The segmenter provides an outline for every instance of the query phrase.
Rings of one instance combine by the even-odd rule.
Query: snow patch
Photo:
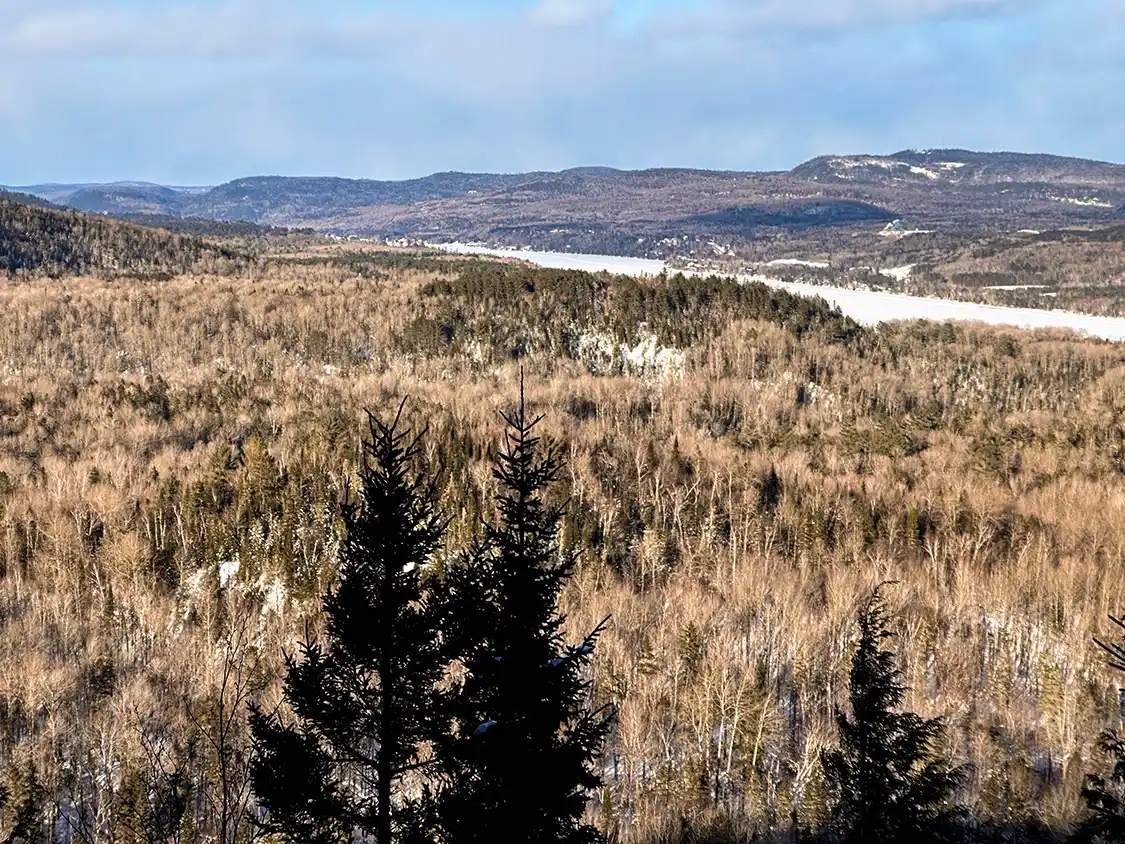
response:
[[[941,177],[936,173],[926,168],[915,166],[910,166],[910,172],[917,175],[921,175],[931,180],[937,180]]]
[[[918,234],[932,233],[932,230],[912,229],[907,229],[904,225],[901,220],[895,220],[886,225],[879,233],[883,237],[897,237]]]
[[[218,573],[220,588],[226,588],[232,579],[239,573],[241,566],[240,561],[237,556],[233,559],[219,562]]]
[[[574,329],[578,336],[576,356],[592,374],[608,374],[620,372],[644,378],[662,379],[679,375],[683,369],[685,357],[683,350],[660,345],[655,334],[643,334],[636,345],[630,346],[626,343],[618,343],[612,335],[589,328],[584,330]]]
[[[1059,202],[1081,206],[1108,208],[1112,208],[1113,204],[1107,201],[1094,197],[1084,197],[1080,198],[1070,197],[1063,197],[1048,195],[1048,199]]]
[[[827,262],[803,260],[804,259],[784,258],[772,260],[766,263],[766,266],[800,266],[826,269],[831,265]]]
[[[263,600],[263,611],[271,612],[276,615],[281,615],[287,603],[287,592],[284,584],[279,578],[267,578],[263,575],[256,584]]]
[[[829,165],[833,167],[842,167],[848,169],[853,169],[866,166],[872,166],[887,170],[891,170],[908,165],[903,162],[891,159],[885,159],[865,157],[857,157],[855,158],[837,158],[829,160]]]
[[[647,276],[658,275],[664,271],[664,262],[656,259],[647,259],[619,256],[575,253],[556,253],[496,248],[481,244],[454,243],[425,243],[426,246],[457,254],[472,254],[525,260],[545,268],[586,270],[592,272],[604,271],[633,276]]]
[[[909,264],[897,267],[880,269],[879,274],[896,280],[902,282],[909,278],[915,265]]]

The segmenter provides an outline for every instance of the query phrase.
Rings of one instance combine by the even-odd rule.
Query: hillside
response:
[[[49,201],[39,196],[27,193],[11,191],[0,189],[0,200],[42,208],[51,208],[56,207]]]
[[[11,194],[0,194],[0,272],[10,276],[18,274],[49,275],[100,273],[108,272],[135,275],[185,272],[207,258],[232,258],[236,255],[230,248],[210,243],[201,239],[107,219],[78,212],[52,208],[15,200]]]
[[[123,184],[80,188],[66,198],[65,204],[77,210],[96,213],[144,213],[177,216],[183,212],[187,196],[174,189],[157,185]]]
[[[962,844],[1057,844],[1080,817],[1083,775],[1104,768],[1097,738],[1119,720],[1119,678],[1090,640],[1117,635],[1104,615],[1125,605],[1125,447],[1125,347],[1067,334],[927,323],[861,328],[823,304],[764,288],[673,276],[637,279],[387,250],[323,248],[316,256],[274,260],[257,273],[125,283],[93,278],[0,285],[0,312],[9,315],[0,347],[0,665],[0,744],[8,784],[37,777],[42,812],[102,832],[83,841],[219,842],[224,784],[246,774],[246,699],[273,711],[287,654],[323,631],[319,597],[336,583],[343,537],[342,503],[352,499],[366,409],[391,419],[406,395],[405,421],[426,433],[420,462],[435,473],[449,535],[434,566],[453,565],[497,507],[492,461],[522,382],[544,438],[569,459],[553,500],[568,505],[561,541],[581,562],[563,598],[567,642],[613,615],[592,656],[590,700],[619,708],[593,815],[620,844],[815,841],[830,809],[818,759],[839,743],[834,707],[845,706],[856,606],[886,580],[910,711],[951,718],[943,750],[974,771],[958,798],[973,822]],[[243,790],[230,814],[246,842],[254,806]]]
[[[568,251],[594,251],[664,257],[705,248],[715,239],[723,252],[747,253],[758,240],[799,237],[806,241],[818,232],[877,231],[888,220],[903,219],[908,229],[955,231],[967,234],[1105,224],[1125,202],[1125,165],[1048,155],[945,149],[874,155],[821,156],[785,172],[729,172],[671,168],[631,171],[600,167],[514,174],[446,173],[399,181],[313,177],[264,176],[240,179],[208,189],[164,187],[139,183],[31,186],[27,191],[80,209],[112,214],[153,214],[315,229],[339,235],[481,241]]]
[[[383,205],[405,205],[447,198],[496,193],[540,174],[506,175],[451,173],[440,173],[422,178],[403,181],[354,180],[330,177],[257,177],[241,179],[221,185],[188,201],[184,207],[185,213],[195,216],[286,225],[329,217],[360,207]]]
[[[850,156],[820,156],[791,170],[793,176],[814,181],[833,180],[863,184],[890,184],[901,183],[963,185],[1029,184],[1119,187],[1125,184],[1125,165],[1043,154],[1009,153],[985,153],[959,149],[907,150],[887,156],[870,155]]]

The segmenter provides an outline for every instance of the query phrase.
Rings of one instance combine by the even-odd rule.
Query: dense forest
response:
[[[822,302],[717,279],[632,279],[387,250],[255,259],[233,275],[179,274],[166,278],[29,278],[0,288],[0,659],[0,754],[5,836],[74,842],[237,842],[287,833],[281,803],[261,801],[264,715],[291,727],[307,714],[291,680],[311,645],[330,655],[341,630],[326,596],[344,591],[361,522],[353,504],[377,458],[369,419],[394,420],[420,436],[403,469],[421,480],[442,523],[417,581],[433,604],[482,542],[501,548],[512,478],[499,473],[521,388],[543,449],[559,459],[542,491],[543,508],[558,515],[551,560],[569,561],[556,595],[561,649],[601,630],[571,677],[583,711],[612,713],[580,823],[620,842],[863,840],[901,834],[913,816],[963,841],[1065,840],[1111,798],[1121,781],[1101,734],[1120,724],[1119,673],[1096,644],[1120,633],[1107,617],[1125,606],[1125,349],[1067,334],[923,323],[861,328]],[[15,225],[86,226],[85,242],[143,246],[151,231],[13,205]],[[454,798],[483,777],[471,753],[445,749],[437,735],[429,752],[443,763],[434,794]],[[460,724],[465,741],[483,726],[483,689]],[[471,633],[448,665],[470,665],[481,634]],[[507,615],[493,613],[471,630],[501,630]],[[866,730],[902,753],[874,755]],[[174,239],[173,256],[191,257],[191,240]],[[881,803],[919,812],[868,811]]]
[[[238,238],[249,239],[285,236],[291,233],[290,229],[259,225],[254,223],[239,221],[214,220],[194,217],[177,217],[163,214],[143,213],[116,213],[109,216],[123,221],[151,228],[159,228],[173,233],[224,239],[229,240]],[[295,230],[306,236],[312,236],[312,229]]]
[[[206,261],[214,271],[244,255],[227,245],[100,217],[17,200],[17,195],[0,193],[0,272],[10,277],[17,275],[50,275],[106,273],[129,276],[160,274],[166,276],[200,268]]]

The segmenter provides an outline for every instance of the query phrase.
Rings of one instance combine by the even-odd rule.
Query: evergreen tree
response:
[[[1114,767],[1108,778],[1095,774],[1087,775],[1081,794],[1090,813],[1089,817],[1078,826],[1075,832],[1075,841],[1080,842],[1099,842],[1103,844],[1117,844],[1125,841],[1125,738],[1116,730],[1109,730],[1104,733],[1100,744],[1103,751],[1114,760]],[[1125,644],[1117,643],[1107,644],[1095,639],[1096,644],[1109,654],[1109,666],[1125,672]],[[1125,629],[1125,620],[1110,616],[1111,621]],[[1125,690],[1122,697],[1125,712]]]
[[[964,778],[965,770],[936,755],[935,748],[945,728],[942,719],[923,719],[913,713],[896,711],[901,705],[905,691],[895,653],[882,645],[891,635],[881,589],[877,589],[858,615],[860,641],[851,663],[850,684],[851,717],[836,709],[840,748],[822,754],[822,763],[834,805],[830,825],[835,837],[849,844],[904,841],[941,841],[950,836],[960,812],[951,805],[952,794]]]
[[[440,729],[441,695],[437,688],[447,666],[440,641],[438,619],[422,589],[421,572],[443,536],[445,523],[437,511],[434,484],[410,476],[409,468],[419,452],[419,440],[399,431],[402,407],[390,427],[369,416],[369,435],[360,476],[360,501],[345,503],[342,514],[346,532],[338,586],[323,597],[327,644],[305,643],[299,660],[288,656],[284,695],[295,717],[291,723],[253,707],[250,718],[256,753],[251,775],[259,806],[267,812],[263,827],[291,842],[323,844],[348,841],[356,831],[382,844],[416,839],[425,833],[430,797],[416,776],[430,762],[428,746]]]
[[[47,794],[34,769],[30,768],[23,771],[16,770],[13,775],[11,785],[7,783],[0,783],[0,816],[3,822],[0,826],[0,844],[28,844],[42,839],[43,827],[41,809],[47,801]]]
[[[533,431],[539,419],[529,420],[521,389],[520,407],[515,417],[503,416],[509,429],[494,474],[500,486],[498,524],[488,526],[463,563],[447,574],[451,641],[464,664],[465,680],[454,695],[455,727],[441,754],[447,781],[439,812],[447,843],[534,844],[541,842],[593,842],[602,839],[595,828],[581,822],[590,791],[602,783],[595,766],[611,722],[611,712],[590,707],[590,682],[584,678],[603,622],[578,645],[566,645],[561,632],[564,620],[557,607],[560,590],[575,569],[576,557],[561,550],[557,540],[563,508],[548,506],[543,493],[557,480],[563,464],[555,450],[543,447]]]

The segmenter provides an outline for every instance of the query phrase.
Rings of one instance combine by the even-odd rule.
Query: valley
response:
[[[733,283],[757,282],[804,296],[823,299],[860,324],[869,325],[898,320],[949,320],[1032,328],[1062,328],[1108,340],[1125,341],[1125,318],[1101,316],[1042,308],[1005,306],[918,296],[867,287],[857,289],[832,286],[830,276],[828,282],[787,281],[765,274],[781,267],[809,267],[827,270],[827,264],[779,259],[752,273],[739,273],[728,276]],[[540,267],[647,276],[681,272],[688,277],[724,275],[724,264],[714,265],[711,272],[698,269],[680,270],[661,261],[613,256],[497,249],[463,244],[442,244],[437,248],[456,254],[482,255],[526,262]],[[1046,284],[1009,288],[1016,291],[1041,290]],[[911,275],[907,272],[889,277],[902,281]]]
[[[609,255],[664,261],[677,270],[778,276],[788,282],[966,300],[982,304],[1121,316],[1125,279],[1125,166],[1056,156],[957,150],[904,151],[887,156],[823,156],[783,172],[723,172],[682,169],[624,171],[598,167],[517,174],[441,173],[405,182],[305,177],[252,177],[209,188],[173,188],[137,183],[102,185],[37,185],[12,189],[79,210],[165,228],[232,236],[290,229],[337,239],[404,244],[472,242],[484,248]]]
[[[346,510],[361,459],[366,411],[421,432],[416,469],[430,474],[447,529],[425,575],[441,584],[496,513],[500,492],[491,462],[520,389],[566,467],[548,498],[563,507],[558,542],[577,564],[559,599],[569,640],[609,619],[583,675],[591,704],[615,713],[584,819],[621,844],[808,840],[825,832],[835,804],[823,758],[841,743],[834,709],[845,701],[856,611],[882,583],[908,710],[946,720],[939,750],[968,771],[957,793],[959,841],[1063,842],[1085,817],[1083,778],[1109,764],[1098,737],[1119,718],[1118,677],[1092,643],[1125,601],[1120,511],[1125,507],[1125,323],[1113,279],[1120,270],[1120,226],[961,234],[851,221],[780,233],[756,251],[649,257],[500,247],[496,242],[388,245],[300,228],[154,214],[87,214],[23,194],[1,195],[0,477],[0,754],[8,762],[4,783],[34,817],[85,841],[119,841],[146,827],[157,840],[250,840],[252,739],[245,703],[281,707],[286,655],[325,632],[320,597],[339,579]],[[1102,207],[1067,203],[1078,214],[1102,214]]]
[[[68,823],[126,829],[149,810],[109,777],[111,767],[141,792],[161,788],[160,769],[200,782],[200,802],[180,818],[201,836],[219,822],[216,764],[246,771],[211,749],[216,727],[204,717],[240,693],[270,705],[279,698],[280,655],[319,623],[318,596],[335,579],[342,536],[336,513],[357,466],[364,408],[385,417],[406,398],[407,418],[424,436],[424,464],[440,468],[439,500],[451,521],[446,548],[464,547],[496,504],[488,457],[523,378],[529,404],[568,461],[556,496],[568,502],[561,541],[581,562],[562,600],[572,635],[611,616],[592,663],[593,698],[619,711],[589,820],[624,842],[782,838],[821,827],[829,804],[818,755],[836,742],[831,707],[841,699],[856,605],[885,580],[911,710],[950,718],[946,751],[973,767],[959,799],[970,813],[973,840],[1061,838],[1081,816],[1081,778],[1102,765],[1097,734],[1117,717],[1116,678],[1090,643],[1125,600],[1117,513],[1125,506],[1123,345],[1063,332],[920,320],[865,326],[826,304],[766,284],[674,275],[625,276],[424,250],[274,240],[227,243],[232,255],[154,278],[112,270],[14,279],[0,286],[0,552],[4,718],[0,747],[19,777],[36,776],[47,812],[68,806]],[[254,665],[252,688],[230,686],[231,667]],[[224,740],[245,749],[246,725],[237,715]]]

